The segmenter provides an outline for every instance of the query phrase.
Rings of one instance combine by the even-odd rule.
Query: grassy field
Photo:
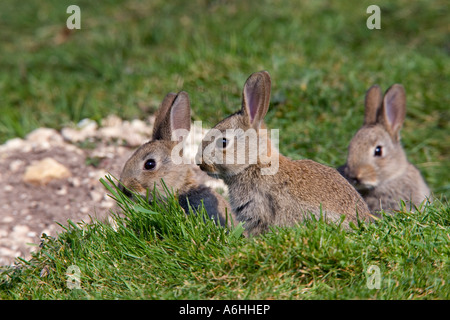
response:
[[[401,138],[409,159],[420,169],[437,199],[433,205],[412,213],[389,217],[371,226],[356,226],[352,233],[321,222],[312,222],[300,227],[282,230],[252,239],[241,238],[239,229],[227,233],[210,222],[203,223],[200,217],[184,217],[174,203],[161,208],[130,204],[119,195],[126,217],[117,217],[118,229],[103,223],[71,225],[57,239],[47,238],[39,254],[20,269],[6,269],[0,279],[0,299],[168,298],[305,299],[449,299],[449,249],[450,143],[450,81],[449,8],[447,1],[256,1],[76,1],[81,10],[81,29],[68,32],[66,28],[67,8],[73,1],[60,0],[28,1],[23,5],[11,0],[0,2],[0,144],[12,137],[23,136],[40,125],[57,128],[87,117],[98,120],[111,113],[126,118],[143,118],[154,112],[167,92],[185,90],[190,94],[194,120],[202,120],[209,127],[240,107],[242,85],[251,73],[265,69],[271,74],[273,90],[267,125],[279,129],[281,152],[295,159],[308,158],[334,167],[345,162],[347,144],[362,123],[364,93],[375,82],[385,90],[393,83],[402,83],[407,90],[407,115]],[[375,3],[381,7],[381,30],[368,30],[366,7]],[[66,270],[71,264],[81,268],[81,290],[70,290],[66,284]],[[382,276],[381,290],[369,289],[366,284],[369,265],[378,265]]]

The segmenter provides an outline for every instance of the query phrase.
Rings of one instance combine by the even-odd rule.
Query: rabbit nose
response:
[[[206,163],[202,162],[203,163],[199,163],[197,164],[200,170],[204,172],[209,172],[208,165],[207,167]]]
[[[360,183],[360,180],[358,176],[351,174],[347,174],[347,178],[350,183],[354,185],[356,185]]]
[[[344,175],[349,182],[354,185],[359,183],[360,182],[357,176],[352,173],[348,172],[348,170],[345,170],[345,175]]]
[[[123,194],[129,198],[133,197],[132,196],[132,193],[121,183],[119,184],[119,188]]]
[[[349,181],[353,184],[359,184],[360,181],[359,180],[357,177],[348,177]]]
[[[358,184],[359,182],[359,180],[356,174],[350,170],[348,166],[342,166],[338,168],[338,171],[352,184]]]

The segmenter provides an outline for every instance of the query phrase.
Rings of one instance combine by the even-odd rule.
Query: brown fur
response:
[[[400,132],[406,113],[406,97],[403,86],[396,84],[386,91],[384,99],[378,86],[371,87],[366,94],[364,123],[352,139],[349,145],[347,163],[338,169],[357,189],[362,195],[372,213],[376,213],[382,209],[389,212],[393,212],[400,209],[400,200],[405,200],[408,209],[414,209],[412,205],[418,205],[430,195],[430,191],[419,171],[407,159],[400,142]],[[374,156],[374,150],[377,146],[381,146],[382,156]]]
[[[132,195],[127,190],[131,190],[145,197],[147,193],[151,196],[152,191],[155,187],[161,195],[165,194],[161,178],[168,188],[177,194],[180,204],[187,214],[189,210],[188,202],[195,212],[203,204],[209,216],[217,221],[222,225],[226,225],[227,217],[230,222],[231,210],[227,201],[212,189],[198,182],[193,166],[189,164],[176,164],[172,161],[171,152],[179,141],[172,141],[172,133],[177,129],[181,128],[190,131],[190,107],[187,93],[182,92],[177,95],[170,92],[164,100],[157,114],[153,131],[152,140],[139,147],[126,163],[121,173],[120,182],[121,187],[127,194]],[[145,170],[144,165],[149,158],[155,160],[156,164],[155,168],[151,170]]]
[[[244,226],[249,233],[258,234],[268,231],[269,226],[293,226],[305,219],[309,218],[311,213],[317,217],[321,214],[327,219],[333,221],[339,221],[343,214],[347,216],[342,225],[348,227],[349,221],[357,222],[357,213],[362,221],[371,219],[367,206],[361,197],[351,185],[334,169],[310,160],[301,160],[293,161],[282,155],[271,145],[270,139],[262,134],[260,129],[264,128],[263,119],[269,107],[270,95],[270,78],[268,73],[263,71],[250,76],[244,87],[243,94],[243,105],[241,110],[218,123],[213,129],[225,133],[227,129],[239,128],[245,131],[249,129],[256,129],[261,147],[270,149],[265,153],[274,159],[278,158],[278,171],[274,174],[262,174],[261,168],[269,169],[273,165],[263,161],[259,158],[256,164],[226,164],[221,164],[217,161],[233,148],[236,155],[238,136],[224,149],[220,147],[221,138],[214,140],[211,131],[205,137],[203,142],[200,168],[212,176],[223,179],[229,190],[230,204],[238,220],[244,222]],[[219,146],[212,155],[206,152],[211,140]],[[249,153],[249,145],[245,144],[246,153]]]

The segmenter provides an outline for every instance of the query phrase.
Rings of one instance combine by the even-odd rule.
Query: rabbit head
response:
[[[276,161],[273,161],[277,155],[276,149],[272,147],[263,119],[269,108],[271,82],[269,74],[265,71],[252,74],[246,81],[243,91],[242,106],[241,110],[224,119],[206,134],[199,149],[196,159],[201,169],[211,176],[224,179],[238,174],[250,166],[257,165],[276,170]]]
[[[400,130],[404,122],[406,110],[406,98],[405,91],[402,85],[395,84],[388,89],[383,97],[380,89],[377,85],[373,86],[367,91],[365,99],[365,112],[363,125],[357,132],[352,139],[349,145],[347,163],[344,169],[344,174],[351,183],[353,183],[358,190],[370,190],[385,182],[402,175],[409,165],[404,151],[400,142]]]
[[[167,187],[174,190],[185,190],[190,182],[190,171],[186,169],[186,164],[180,163],[179,157],[182,157],[182,149],[176,148],[188,134],[190,129],[190,107],[188,94],[184,91],[177,94],[170,93],[165,97],[160,107],[156,116],[153,130],[152,139],[138,148],[125,164],[120,177],[120,186],[127,195],[132,195],[128,190],[131,190],[143,196],[149,195],[151,198],[151,191],[155,188],[163,195],[164,191],[161,179],[163,179]]]

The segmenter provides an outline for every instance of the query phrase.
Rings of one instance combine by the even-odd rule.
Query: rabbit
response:
[[[430,190],[417,168],[408,161],[400,140],[400,131],[406,115],[406,95],[404,87],[400,84],[394,84],[388,89],[383,97],[380,87],[376,84],[366,92],[364,121],[362,126],[353,137],[348,148],[348,155],[346,164],[337,169],[351,182],[364,198],[371,212],[379,217],[381,210],[392,213],[400,209],[400,200],[402,200],[413,209],[413,204],[417,205],[430,198]]]
[[[153,127],[152,140],[139,147],[126,162],[120,176],[119,187],[128,196],[132,196],[131,190],[145,197],[148,193],[150,198],[154,187],[160,194],[164,194],[161,178],[168,188],[176,192],[180,206],[189,214],[189,204],[195,212],[203,203],[208,215],[223,226],[230,222],[232,217],[229,204],[222,196],[207,186],[198,182],[195,170],[203,173],[190,163],[177,164],[172,157],[173,151],[183,137],[181,133],[187,134],[190,129],[190,105],[188,93],[182,91],[177,94],[169,92],[164,99],[157,113]]]
[[[366,221],[372,220],[367,206],[354,187],[333,168],[318,163],[311,160],[292,160],[280,154],[268,137],[263,120],[269,108],[271,88],[271,80],[268,72],[263,71],[251,74],[244,85],[241,110],[229,116],[220,122],[205,135],[195,160],[200,168],[212,177],[223,179],[228,188],[230,205],[236,217],[243,225],[249,235],[257,235],[267,232],[271,226],[287,227],[294,226],[300,222],[311,217],[311,213],[316,217],[322,216],[328,221],[340,222],[342,215],[347,215],[341,226],[348,228],[349,222]],[[254,133],[257,141],[253,140],[239,149],[237,146],[244,141],[246,132],[249,138]],[[259,145],[257,157],[251,162],[251,149]],[[239,161],[237,153],[245,149],[245,161]]]

